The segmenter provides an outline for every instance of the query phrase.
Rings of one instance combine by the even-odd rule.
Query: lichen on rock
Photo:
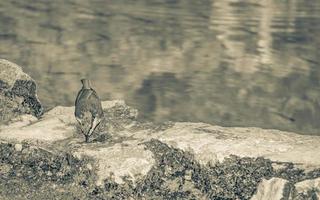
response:
[[[320,178],[315,178],[317,179],[306,180],[299,182],[295,184],[295,188],[292,194],[292,199],[302,200],[305,199],[320,199]]]
[[[24,73],[21,67],[9,61],[0,58],[0,97],[1,101],[0,106],[0,113],[2,117],[0,123],[7,122],[18,115],[23,114],[32,114],[38,117],[43,114],[43,108],[37,96],[37,85],[35,82],[28,74]]]
[[[32,114],[38,117],[42,115],[43,111],[43,108],[37,96],[37,85],[35,82],[28,74],[24,73],[21,67],[9,61],[0,58],[0,91],[1,103],[0,107],[2,112],[6,109],[7,113],[11,108],[12,112],[21,113],[25,113]],[[14,109],[7,105],[11,103],[11,104],[15,105],[15,109]]]

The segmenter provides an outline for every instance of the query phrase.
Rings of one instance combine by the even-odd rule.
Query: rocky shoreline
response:
[[[202,123],[172,122],[157,124],[142,122],[138,119],[138,111],[128,106],[121,100],[103,102],[103,107],[106,118],[106,132],[103,138],[90,143],[84,143],[83,137],[77,133],[73,107],[56,107],[42,115],[39,105],[35,107],[26,101],[32,93],[36,99],[36,90],[28,93],[28,87],[20,87],[20,93],[11,92],[15,82],[26,76],[11,76],[14,80],[8,79],[7,71],[12,73],[17,69],[21,75],[21,70],[0,63],[0,81],[0,96],[7,101],[11,100],[23,108],[16,114],[12,114],[10,119],[6,118],[4,123],[0,123],[0,199],[254,199],[320,199],[320,137],[303,135],[275,130],[269,130],[254,128],[221,127]],[[9,107],[2,106],[0,115],[18,111],[13,106]]]

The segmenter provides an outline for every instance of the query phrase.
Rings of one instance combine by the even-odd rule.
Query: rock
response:
[[[316,178],[316,179],[307,180],[299,182],[294,185],[295,187],[294,193],[292,194],[292,198],[293,200],[298,199],[296,200],[309,199],[320,199],[320,178]]]
[[[16,144],[15,145],[15,150],[21,152],[23,148],[24,147],[20,144],[18,143]]]
[[[7,99],[12,101],[16,101],[20,103],[22,107],[26,107],[26,112],[29,112],[37,117],[41,116],[43,112],[43,108],[37,96],[37,85],[33,79],[28,75],[24,73],[21,67],[9,61],[0,58],[0,95],[8,97]]]
[[[125,102],[121,100],[118,100],[109,102],[108,101],[102,102],[102,106],[107,113],[108,118],[120,120],[129,119],[137,119],[138,115],[138,110],[131,107],[125,104]]]
[[[7,126],[0,126],[0,138],[10,140],[14,140],[18,142],[21,142],[25,140],[36,141],[45,141],[52,142],[66,139],[69,137],[73,136],[74,132],[74,126],[63,121],[66,118],[53,117],[49,115],[45,115],[41,120],[36,122],[32,120],[26,121],[20,123],[16,122]]]
[[[90,180],[79,177],[74,185],[89,188],[99,187],[89,195],[126,195],[121,199],[129,199],[133,197],[128,194],[136,192],[136,199],[142,199],[140,194],[146,195],[144,199],[154,199],[157,195],[165,199],[175,198],[186,199],[220,199],[267,199],[277,199],[287,196],[290,188],[288,182],[294,184],[306,179],[315,179],[320,177],[319,173],[308,174],[306,170],[311,171],[320,169],[320,155],[320,137],[314,136],[300,135],[293,133],[255,128],[220,127],[202,123],[190,123],[186,122],[172,123],[162,126],[146,124],[136,121],[135,111],[122,101],[106,101],[102,103],[107,119],[107,126],[112,126],[108,130],[109,137],[104,141],[85,143],[83,137],[76,134],[74,112],[74,107],[57,107],[44,114],[41,120],[33,119],[28,116],[22,117],[13,123],[2,127],[0,133],[0,140],[12,145],[2,147],[16,153],[8,154],[0,150],[1,155],[10,161],[10,155],[17,156],[15,164],[26,163],[33,165],[30,161],[18,162],[21,158],[26,159],[26,155],[31,156],[41,148],[52,155],[50,173],[45,172],[47,179],[54,180],[57,176],[54,170],[67,171],[74,171],[92,175],[94,179]],[[57,156],[65,155],[65,151],[81,163],[85,161],[85,166],[77,165],[76,170],[64,163],[62,168],[52,161]],[[33,151],[31,146],[25,153],[25,147],[20,154],[19,144],[25,143],[38,147]],[[317,181],[306,184],[310,188],[320,189]],[[302,187],[296,184],[297,192],[306,191]],[[69,158],[60,158],[64,162],[70,163]],[[39,162],[44,162],[41,156],[38,156]],[[166,186],[175,186],[170,189]],[[87,199],[96,199],[91,196]]]
[[[92,170],[93,168],[91,164],[89,163],[86,165],[87,169]]]
[[[270,199],[274,200],[278,200],[287,199],[289,195],[290,189],[289,182],[286,180],[279,178],[273,178],[269,180],[264,179],[262,180],[258,187],[257,192],[251,199],[252,200],[270,200]]]
[[[80,149],[75,152],[76,157],[80,157],[76,154],[80,154],[84,156],[88,156],[96,161],[98,166],[97,172],[96,172],[98,176],[97,185],[102,185],[104,180],[112,176],[113,176],[115,182],[119,184],[124,183],[123,177],[127,177],[131,181],[135,182],[138,177],[142,177],[147,174],[154,164],[153,154],[149,151],[144,149],[144,146],[138,145],[139,141],[131,141],[130,143],[126,143],[126,145],[121,144],[121,143],[113,145],[109,147],[100,147],[93,150],[91,146],[85,147]]]
[[[53,175],[51,171],[48,171],[47,174],[47,176],[52,176]]]
[[[8,164],[4,164],[0,163],[0,175],[3,175],[9,173],[7,172],[11,172],[10,171],[12,167],[13,166],[11,166]]]
[[[231,155],[236,155],[240,157],[262,157],[267,158],[273,161],[288,162],[296,163],[300,167],[306,168],[319,167],[320,165],[320,159],[313,159],[320,156],[320,137],[318,136],[299,135],[294,133],[285,132],[276,130],[269,130],[258,128],[248,128],[226,127],[214,126],[202,123],[176,123],[171,127],[158,133],[156,138],[163,142],[173,145],[173,146],[184,150],[193,152],[202,164],[203,163],[222,161]],[[145,138],[144,134],[135,133],[132,137]]]

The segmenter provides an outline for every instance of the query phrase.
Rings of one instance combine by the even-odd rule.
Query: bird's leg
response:
[[[101,120],[100,118],[96,117],[95,117],[91,125],[89,132],[90,135],[94,132],[95,128],[100,124]]]
[[[88,133],[87,135],[90,137],[93,133],[96,127],[100,124],[101,120],[100,118],[96,117],[95,117],[92,123]]]
[[[85,142],[88,143],[89,143],[89,141],[90,135],[85,135]]]

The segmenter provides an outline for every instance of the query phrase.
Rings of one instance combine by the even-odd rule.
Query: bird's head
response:
[[[81,83],[82,83],[84,89],[91,89],[90,81],[87,79],[81,79]]]

